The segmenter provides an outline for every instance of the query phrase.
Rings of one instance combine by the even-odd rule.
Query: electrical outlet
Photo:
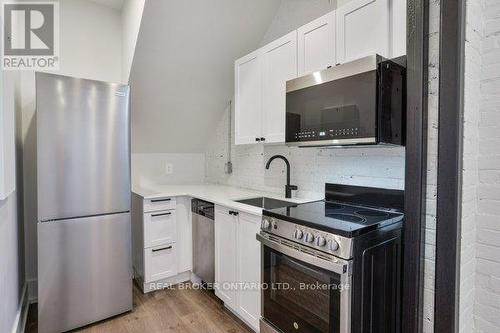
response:
[[[173,164],[167,162],[165,165],[165,174],[169,175],[172,174],[173,174]]]

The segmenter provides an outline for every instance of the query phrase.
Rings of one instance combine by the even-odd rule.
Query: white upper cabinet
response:
[[[297,35],[295,31],[265,46],[261,49],[262,83],[262,136],[264,143],[274,143],[285,142],[285,116],[286,94],[286,81],[297,77]]]
[[[262,137],[262,82],[260,60],[260,50],[258,50],[240,59],[235,62],[235,144],[244,144],[255,143],[257,138]]]
[[[336,9],[336,39],[337,63],[343,63],[358,59],[376,53],[386,57],[391,57],[390,43],[392,42],[390,27],[390,0],[354,0]]]
[[[298,76],[306,75],[316,71],[321,70],[336,64],[336,39],[335,32],[336,28],[335,23],[336,18],[335,11],[333,11],[301,27],[297,31],[298,61]]]

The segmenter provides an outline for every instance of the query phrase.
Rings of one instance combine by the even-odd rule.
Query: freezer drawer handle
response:
[[[152,199],[151,201],[152,203],[161,202],[171,201],[171,198],[167,198],[165,199]]]
[[[165,212],[167,213],[153,214],[150,216],[155,217],[170,215],[173,213],[170,212]]]
[[[153,249],[152,252],[157,252],[167,250],[172,249],[172,246],[167,246],[169,247],[166,247],[158,249]]]

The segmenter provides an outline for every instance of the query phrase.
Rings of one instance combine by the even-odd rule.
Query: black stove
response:
[[[349,260],[354,254],[354,238],[358,237],[395,224],[402,226],[404,201],[404,192],[400,190],[385,189],[334,184],[325,184],[325,200],[301,204],[280,208],[263,210],[262,231],[271,234],[275,235],[318,250]]]
[[[257,237],[262,245],[262,281],[270,286],[278,284],[289,285],[290,289],[282,291],[269,288],[262,291],[263,302],[261,324],[261,332],[292,333],[298,329],[302,332],[343,332],[350,333],[373,332],[400,332],[399,320],[402,255],[402,236],[404,191],[332,184],[325,184],[325,200],[281,208],[263,210],[261,230]],[[345,288],[314,289],[307,286],[349,286]]]
[[[338,202],[318,201],[294,206],[274,209],[264,211],[264,215],[280,219],[346,237],[354,237],[402,220],[403,214],[396,211],[370,208],[365,206],[358,206]]]

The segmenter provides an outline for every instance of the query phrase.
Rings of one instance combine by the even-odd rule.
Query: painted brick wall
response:
[[[462,218],[460,286],[460,307],[459,332],[474,332],[474,300],[476,295],[475,285],[476,249],[475,239],[476,235],[477,191],[478,176],[477,161],[479,148],[478,141],[478,127],[481,99],[481,92],[480,87],[482,59],[481,54],[481,44],[484,30],[483,9],[485,3],[481,0],[466,0],[466,29],[465,52],[464,105],[463,177],[462,196]]]
[[[427,189],[425,237],[424,276],[423,322],[422,325],[424,333],[429,333],[434,332],[434,302],[435,258],[436,216],[437,167],[438,131],[438,126],[439,114],[438,110],[439,96],[439,32],[440,0],[431,0],[429,8],[429,81],[428,106],[428,145],[427,168]]]
[[[483,0],[484,33],[481,45],[481,74],[480,81],[481,101],[479,113],[477,167],[478,172],[477,193],[476,240],[476,267],[474,317],[475,332],[500,332],[500,326],[500,0]]]

